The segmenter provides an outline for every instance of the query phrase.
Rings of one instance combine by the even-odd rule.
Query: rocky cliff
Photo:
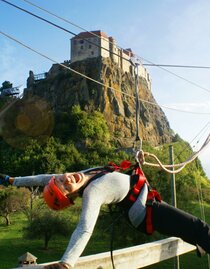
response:
[[[136,136],[136,117],[135,84],[134,77],[129,73],[123,73],[119,67],[108,58],[93,58],[88,60],[72,63],[65,63],[65,65],[94,79],[105,85],[100,85],[73,72],[57,64],[53,65],[44,79],[38,80],[34,80],[33,74],[32,70],[27,81],[27,87],[24,91],[24,98],[28,98],[35,95],[40,97],[47,101],[50,105],[55,113],[61,111],[68,111],[74,105],[80,105],[82,109],[89,111],[96,110],[103,113],[114,139],[123,147],[127,147],[132,145]],[[148,88],[146,80],[140,78],[139,83],[139,98],[154,104],[140,101],[140,137],[154,146],[165,143],[170,142],[173,136],[167,119],[163,112],[156,102],[151,92]]]

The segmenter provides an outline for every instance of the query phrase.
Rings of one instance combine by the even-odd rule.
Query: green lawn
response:
[[[49,261],[53,260],[59,260],[62,254],[63,253],[68,242],[68,239],[64,239],[62,238],[51,241],[49,250],[43,250],[43,240],[39,240],[27,239],[23,238],[23,228],[27,222],[24,215],[20,214],[16,214],[11,217],[12,223],[8,228],[1,221],[0,226],[1,231],[0,234],[0,269],[8,269],[16,267],[18,262],[18,257],[27,252],[31,253],[38,258],[37,262],[40,263]]]
[[[43,240],[33,240],[33,237],[29,240],[23,239],[23,229],[27,224],[27,220],[23,214],[16,214],[12,216],[11,215],[12,225],[8,227],[6,227],[1,217],[0,222],[0,227],[1,231],[0,236],[0,269],[8,269],[16,267],[19,255],[20,256],[26,252],[30,252],[38,258],[37,262],[40,263],[59,260],[63,253],[68,243],[69,238],[65,238],[61,237],[50,241],[49,250],[43,250]],[[105,227],[109,227],[107,223],[103,224],[103,219],[97,226],[93,237],[90,241],[83,255],[85,255],[107,251],[109,250],[110,242],[110,235],[108,231],[105,231]],[[203,257],[202,259],[198,258],[194,252],[188,254],[180,256],[180,269],[207,269],[208,265],[207,256]],[[146,269],[174,269],[173,259],[150,266]],[[124,233],[119,240],[115,239],[114,245],[115,249],[119,248],[124,247],[123,243],[125,239]],[[209,224],[210,222],[210,205],[206,205],[206,219]],[[197,206],[195,206],[194,211],[199,217],[199,210]],[[76,224],[78,217],[74,215],[74,221]],[[128,240],[125,244],[125,246],[133,245],[131,243],[127,244]],[[106,217],[104,221],[107,221]]]

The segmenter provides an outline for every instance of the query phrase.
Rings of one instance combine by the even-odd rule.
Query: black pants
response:
[[[160,202],[154,202],[152,206],[152,221],[154,229],[155,230],[164,235],[180,237],[183,240],[193,245],[198,245],[202,247],[207,253],[210,253],[210,226],[198,218],[185,212],[170,205],[164,202],[158,203]],[[145,230],[145,222],[138,228]]]

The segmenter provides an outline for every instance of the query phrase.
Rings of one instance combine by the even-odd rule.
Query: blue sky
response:
[[[117,42],[118,46],[125,48],[130,48],[146,63],[164,64],[210,66],[210,38],[209,34],[210,26],[209,16],[210,12],[210,2],[206,0],[143,0],[109,0],[105,1],[77,0],[68,1],[64,0],[30,0],[35,4],[88,30],[102,30],[109,36],[113,36]],[[193,141],[190,145],[196,150],[201,146],[210,131],[210,69],[167,68],[169,72],[157,67],[147,67],[152,79],[152,91],[156,100],[162,107],[169,121],[171,128],[183,138],[189,142]],[[55,60],[60,63],[70,58],[70,40],[73,36],[0,1],[0,30]],[[50,69],[52,62],[39,56],[0,34],[0,84],[6,80],[12,82],[14,86],[25,85],[29,70],[33,70],[35,74],[44,72]],[[78,28],[53,17],[23,0],[7,0],[15,4],[49,20],[77,34],[83,30]],[[200,156],[204,168],[210,178],[210,145]],[[177,110],[165,109],[166,106]]]

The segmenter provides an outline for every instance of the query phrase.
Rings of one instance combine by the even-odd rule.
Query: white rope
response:
[[[189,158],[184,162],[178,164],[170,165],[166,165],[161,163],[157,156],[148,152],[146,152],[140,151],[138,155],[139,162],[143,165],[146,165],[155,167],[159,167],[163,169],[166,172],[173,174],[180,172],[185,166],[195,160],[198,156],[206,147],[209,144],[210,140],[210,133],[207,138],[201,148],[196,152]],[[147,162],[145,161],[145,157],[152,157],[154,160],[155,158],[156,163]],[[178,169],[174,170],[173,169],[178,167]],[[169,168],[171,169],[168,169]]]

